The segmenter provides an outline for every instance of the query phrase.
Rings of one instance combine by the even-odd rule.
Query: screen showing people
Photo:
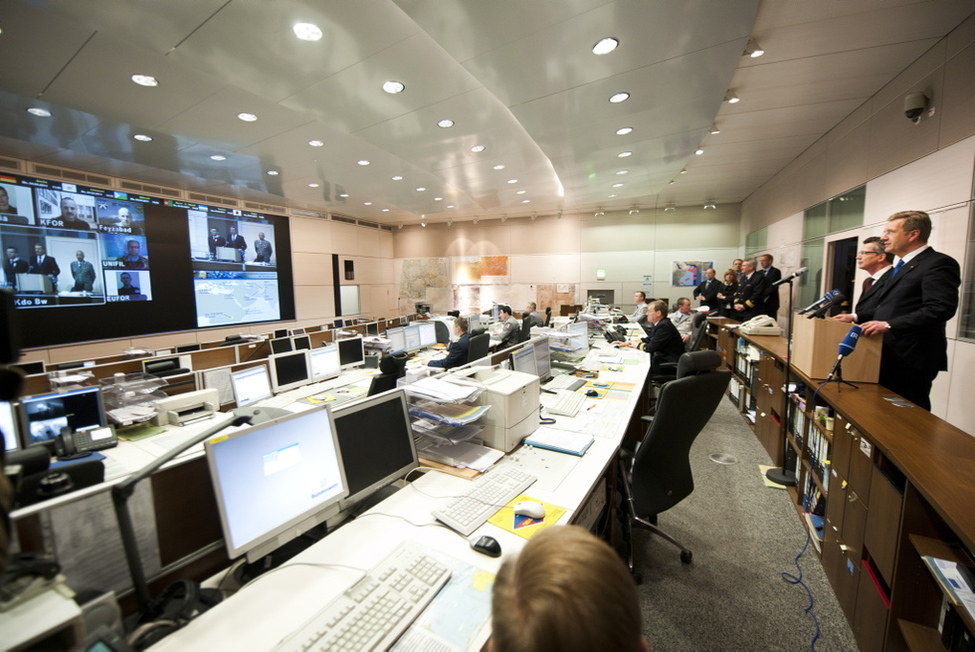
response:
[[[0,257],[3,269],[0,285],[14,292],[16,307],[27,309],[75,308],[68,321],[54,317],[43,310],[30,310],[23,319],[27,347],[185,329],[282,320],[295,317],[288,218],[147,196],[44,179],[0,174]]]

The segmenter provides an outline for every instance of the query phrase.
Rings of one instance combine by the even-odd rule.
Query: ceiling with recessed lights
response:
[[[738,0],[720,3],[713,0],[358,0],[354,2],[299,0],[45,0],[0,0],[0,154],[39,163],[73,168],[142,182],[310,211],[332,212],[389,224],[621,210],[740,202],[974,12],[971,0]]]

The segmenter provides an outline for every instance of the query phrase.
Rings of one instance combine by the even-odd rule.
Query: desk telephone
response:
[[[750,335],[770,335],[781,336],[783,332],[773,317],[766,315],[758,315],[740,325],[739,329],[742,333]]]
[[[63,427],[60,434],[54,441],[56,453],[59,459],[64,460],[79,459],[87,456],[92,452],[116,446],[118,441],[113,425],[101,426],[90,430],[75,432],[68,426]]]
[[[604,336],[608,343],[612,343],[617,340],[621,342],[626,341],[626,329],[622,326],[617,326],[614,328],[607,327],[604,333]]]

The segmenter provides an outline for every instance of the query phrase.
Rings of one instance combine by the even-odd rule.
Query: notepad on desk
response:
[[[583,455],[593,443],[594,437],[586,433],[581,433],[558,430],[541,425],[535,432],[524,439],[524,444],[536,447],[579,456]]]

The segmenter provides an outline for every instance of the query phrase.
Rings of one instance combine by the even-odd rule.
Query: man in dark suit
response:
[[[456,317],[453,323],[454,333],[457,337],[456,341],[450,343],[446,357],[431,360],[427,363],[429,367],[443,368],[448,369],[466,364],[468,360],[469,348],[468,322],[466,318],[462,317]]]
[[[34,255],[30,261],[28,273],[38,274],[42,274],[46,276],[50,279],[54,291],[57,292],[58,280],[60,270],[55,258],[50,256],[46,255],[44,246],[40,244],[34,244]]]
[[[927,243],[932,229],[930,217],[922,211],[902,211],[889,217],[881,238],[887,252],[896,255],[895,265],[876,289],[875,306],[869,304],[857,312],[864,337],[883,336],[883,341],[879,383],[923,408],[930,411],[930,392],[933,380],[939,372],[947,370],[947,353],[946,322],[955,315],[959,301],[960,269],[958,262],[949,256],[935,251]]]
[[[17,247],[7,247],[5,251],[6,257],[4,264],[4,270],[6,285],[11,288],[17,289],[17,274],[28,273],[29,265],[27,261],[19,258],[19,253]]]
[[[246,241],[243,237],[237,233],[237,228],[234,226],[230,226],[228,236],[226,240],[226,246],[234,248],[243,251],[247,249]]]
[[[880,237],[872,236],[865,239],[856,257],[858,268],[868,273],[868,277],[864,280],[858,300],[853,313],[844,313],[834,316],[836,320],[848,323],[856,322],[859,313],[872,313],[876,308],[877,298],[880,294],[881,281],[886,278],[892,267],[894,255],[886,252]]]
[[[765,285],[765,299],[761,310],[759,314],[765,314],[776,318],[780,305],[779,288],[773,284],[782,279],[781,271],[777,268],[773,266],[773,255],[766,253],[758,256],[758,261],[762,269]]]
[[[218,230],[215,228],[211,228],[208,238],[208,246],[211,258],[216,258],[216,248],[226,246],[226,240],[218,234]]]
[[[667,304],[663,301],[658,300],[649,303],[647,315],[649,324],[646,337],[642,339],[642,344],[645,351],[651,355],[651,374],[657,372],[661,363],[676,362],[685,351],[684,343],[675,325],[667,316]],[[632,346],[634,342],[625,342],[616,345]]]
[[[766,287],[764,275],[756,271],[754,258],[742,261],[742,276],[735,294],[733,305],[736,317],[742,321],[746,321],[758,315],[763,314],[764,300]]]
[[[713,309],[717,309],[719,301],[717,295],[720,291],[721,285],[716,278],[716,271],[712,268],[705,269],[705,279],[695,289],[694,294],[695,298],[699,300],[700,305],[707,306]]]

